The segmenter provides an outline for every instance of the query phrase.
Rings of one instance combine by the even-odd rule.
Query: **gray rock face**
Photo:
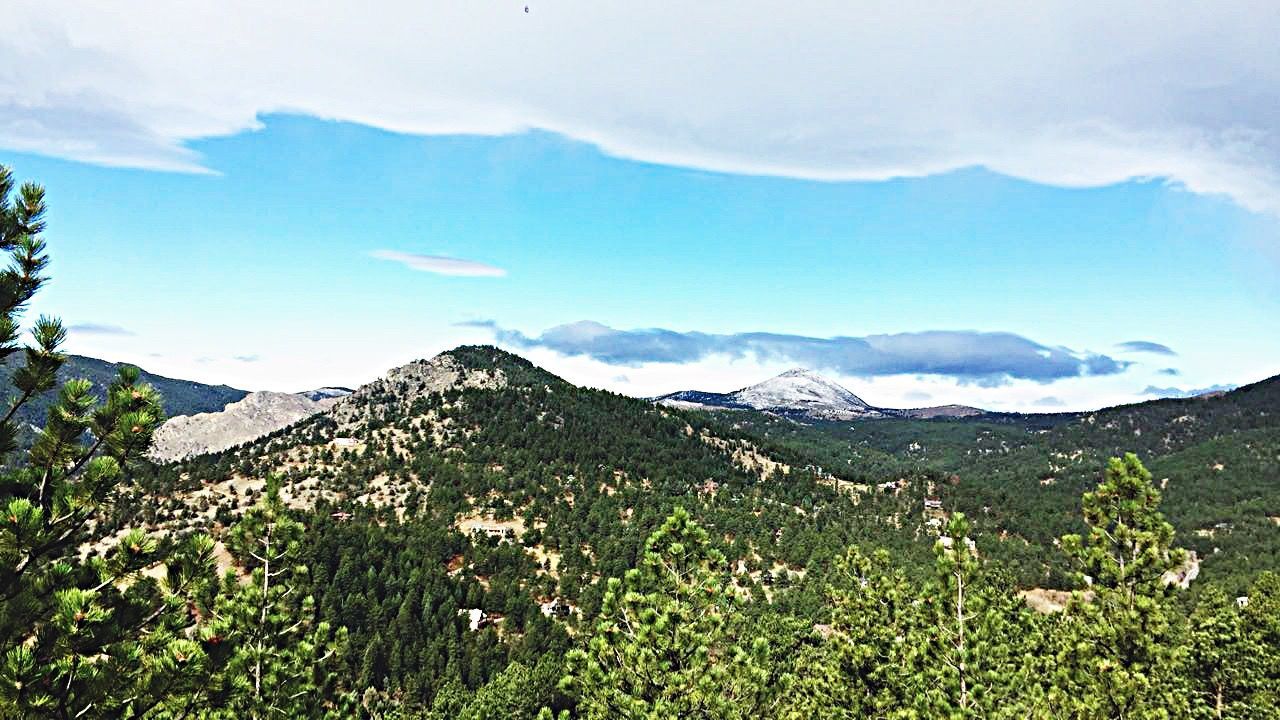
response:
[[[160,461],[172,461],[223,450],[254,440],[326,409],[340,398],[333,397],[315,401],[304,394],[294,394],[264,391],[249,394],[244,399],[227,405],[222,411],[174,417],[166,421],[156,432],[151,452],[152,457]]]
[[[459,388],[497,389],[507,386],[507,378],[501,370],[469,369],[449,353],[443,353],[429,359],[417,360],[391,370],[384,377],[362,386],[350,394],[338,400],[329,413],[340,428],[346,428],[385,411],[407,411],[418,398]]]

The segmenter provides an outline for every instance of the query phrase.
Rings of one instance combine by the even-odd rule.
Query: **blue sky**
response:
[[[893,373],[860,378],[835,365],[822,368],[883,405],[929,400],[1054,406],[1049,397],[1077,407],[1138,398],[1146,387],[1195,387],[1255,380],[1280,369],[1274,318],[1280,316],[1275,257],[1267,257],[1248,237],[1271,222],[1222,199],[1196,195],[1156,182],[1132,182],[1091,189],[1061,189],[970,168],[925,178],[869,182],[829,182],[714,173],[612,158],[590,145],[540,131],[497,137],[400,135],[351,124],[284,115],[265,117],[262,129],[191,144],[213,173],[197,174],[114,168],[0,151],[0,161],[48,186],[53,280],[35,308],[87,328],[72,335],[72,349],[187,377],[259,389],[293,389],[322,384],[360,384],[395,364],[467,341],[493,341],[490,331],[458,324],[489,321],[532,338],[555,326],[588,320],[621,330],[661,328],[681,333],[776,333],[819,338],[941,331],[1010,332],[1040,344],[1135,363],[1115,375],[983,382],[981,378]],[[696,385],[727,390],[815,356],[710,353],[649,363],[645,352],[597,361],[577,348],[506,343],[576,380],[642,395]],[[380,251],[454,257],[502,269],[501,277],[441,275],[373,256]],[[1134,340],[1163,344],[1177,355],[1132,351],[1117,345]]]
[[[71,0],[41,0],[10,8],[0,40],[0,161],[49,188],[54,279],[33,311],[61,314],[74,328],[69,348],[178,376],[259,390],[363,383],[395,365],[467,342],[498,342],[575,381],[642,396],[686,388],[729,391],[797,365],[812,365],[880,406],[966,403],[999,409],[1080,409],[1260,379],[1280,371],[1280,65],[1274,51],[1280,15],[1258,0],[1224,0],[1210,5],[956,0],[927,13],[900,2],[722,0],[636,3],[412,0],[324,8],[299,0],[205,4],[141,0],[129,15]]]

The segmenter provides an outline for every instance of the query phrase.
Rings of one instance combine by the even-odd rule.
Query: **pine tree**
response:
[[[336,658],[345,646],[345,629],[333,632],[327,622],[318,622],[312,596],[298,597],[308,569],[298,563],[305,528],[287,512],[280,495],[279,479],[270,478],[258,504],[249,510],[232,531],[228,547],[251,571],[243,583],[232,570],[227,573],[210,622],[201,628],[201,638],[209,648],[225,647],[219,655],[221,674],[207,701],[218,710],[211,710],[205,717],[244,720],[266,720],[272,718],[324,717],[337,711],[334,703]]]
[[[1026,617],[1027,611],[1012,593],[986,582],[975,542],[969,536],[970,526],[963,513],[954,513],[935,546],[935,583],[926,588],[922,604],[926,618],[909,637],[914,670],[910,676],[915,706],[925,717],[948,718],[1025,718],[1045,716],[1039,695],[1030,679],[1027,645],[1033,634]]]
[[[1242,629],[1249,647],[1256,653],[1253,659],[1256,672],[1251,681],[1252,690],[1249,697],[1248,704],[1258,717],[1280,717],[1280,574],[1273,572],[1261,573],[1251,587],[1244,606],[1240,612]]]
[[[571,652],[566,688],[578,694],[579,710],[585,719],[631,719],[662,720],[687,717],[746,718],[759,716],[770,700],[771,685],[767,665],[767,642],[762,638],[748,639],[737,597],[719,581],[726,567],[723,555],[712,546],[705,531],[680,507],[647,540],[639,567],[629,570],[623,579],[610,579],[598,624],[585,647]]]
[[[1261,662],[1266,656],[1266,648],[1259,646],[1248,632],[1236,605],[1218,588],[1210,586],[1202,593],[1190,618],[1189,645],[1185,670],[1191,690],[1192,713],[1194,717],[1215,720],[1269,717],[1257,706],[1265,675]]]
[[[0,273],[0,361],[16,365],[11,378],[16,393],[0,421],[0,452],[8,460],[0,484],[0,717],[65,718],[143,717],[162,714],[167,704],[190,696],[207,674],[207,657],[190,636],[192,612],[212,579],[212,543],[204,536],[189,538],[170,553],[138,530],[126,532],[99,555],[82,561],[76,549],[106,522],[118,488],[128,482],[163,417],[158,393],[140,382],[137,368],[124,367],[99,401],[88,381],[72,379],[62,386],[27,451],[21,451],[14,419],[19,410],[54,389],[65,357],[58,351],[67,334],[58,320],[41,316],[31,327],[32,344],[19,349],[20,314],[45,281],[44,206],[42,188],[25,183],[14,198],[12,172],[0,166],[0,249],[9,253],[12,263]]]
[[[1099,488],[1081,496],[1087,536],[1065,535],[1060,544],[1078,566],[1077,580],[1088,587],[1088,594],[1080,593],[1070,609],[1070,618],[1060,626],[1064,633],[1056,690],[1058,702],[1075,717],[1160,718],[1186,715],[1188,694],[1180,672],[1183,652],[1171,600],[1175,585],[1168,576],[1183,566],[1187,554],[1171,547],[1175,531],[1159,511],[1160,496],[1149,473],[1134,454],[1110,460]]]
[[[852,547],[834,565],[831,581],[826,590],[830,616],[818,629],[824,639],[818,646],[803,650],[796,681],[785,701],[782,716],[789,719],[828,718],[901,717],[911,703],[908,689],[911,669],[905,664],[908,651],[906,637],[920,620],[917,594],[900,571],[891,566],[888,552],[881,550],[869,556]]]

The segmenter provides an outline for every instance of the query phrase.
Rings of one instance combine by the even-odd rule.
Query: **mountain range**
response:
[[[674,394],[653,402],[575,386],[515,355],[490,347],[464,347],[393,370],[323,408],[275,416],[261,438],[219,442],[220,450],[180,452],[184,459],[164,472],[192,504],[168,522],[200,523],[193,513],[212,502],[231,514],[243,511],[269,474],[282,475],[287,501],[296,508],[362,506],[404,514],[424,513],[461,528],[498,528],[483,518],[511,518],[513,533],[556,525],[559,542],[578,547],[583,522],[608,537],[636,539],[632,520],[611,528],[603,518],[642,512],[653,521],[677,504],[698,505],[709,519],[723,512],[740,524],[764,508],[791,508],[803,537],[809,517],[841,536],[858,534],[926,556],[928,531],[917,505],[926,497],[971,517],[980,531],[1020,542],[988,544],[984,552],[1014,567],[1022,584],[1063,583],[1052,541],[1079,528],[1079,495],[1094,486],[1107,457],[1137,451],[1161,478],[1171,522],[1190,533],[1179,537],[1205,559],[1209,575],[1226,573],[1241,560],[1280,567],[1280,538],[1271,519],[1280,512],[1280,377],[1213,397],[1157,400],[1087,413],[1042,416],[967,412],[959,422],[941,422],[925,412],[874,408],[847,390],[807,371],[795,371],[735,393]],[[792,516],[770,512],[766,526],[790,527]],[[1217,525],[1232,525],[1233,535],[1213,534]],[[239,405],[252,409],[259,401],[251,396]],[[873,490],[891,486],[889,497]]]
[[[300,562],[308,568],[318,613],[347,630],[357,652],[343,660],[342,674],[433,687],[452,662],[464,667],[491,650],[543,658],[554,639],[586,634],[606,603],[607,579],[625,576],[645,556],[647,539],[682,507],[725,559],[715,569],[723,588],[762,612],[794,607],[801,626],[822,622],[824,589],[850,547],[885,552],[913,583],[934,576],[939,527],[963,512],[982,560],[1009,589],[1060,592],[1072,587],[1072,564],[1057,542],[1064,534],[1082,532],[1081,493],[1095,489],[1109,457],[1136,451],[1153,475],[1163,512],[1176,531],[1176,545],[1195,552],[1193,593],[1212,583],[1229,598],[1243,596],[1258,573],[1280,567],[1280,376],[1213,397],[1161,400],[1052,418],[985,413],[943,422],[880,409],[812,373],[798,372],[707,401],[657,402],[579,386],[498,348],[467,346],[398,367],[321,410],[248,443],[147,468],[122,501],[132,512],[102,532],[135,526],[176,535],[199,529],[221,539],[275,478],[284,502],[308,528]],[[859,413],[853,420],[797,421]]]

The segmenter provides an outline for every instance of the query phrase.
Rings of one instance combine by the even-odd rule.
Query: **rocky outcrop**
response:
[[[241,400],[227,405],[222,411],[172,417],[156,431],[151,452],[152,457],[159,461],[172,461],[223,450],[252,441],[329,408],[341,397],[331,396],[316,401],[304,393],[294,394],[264,391],[251,393]]]
[[[330,413],[339,428],[346,429],[371,417],[405,412],[420,398],[454,389],[470,388],[483,389],[499,389],[507,385],[507,377],[500,368],[469,368],[451,353],[443,353],[429,359],[417,360],[389,371],[386,376],[360,387],[349,395],[337,401]]]

